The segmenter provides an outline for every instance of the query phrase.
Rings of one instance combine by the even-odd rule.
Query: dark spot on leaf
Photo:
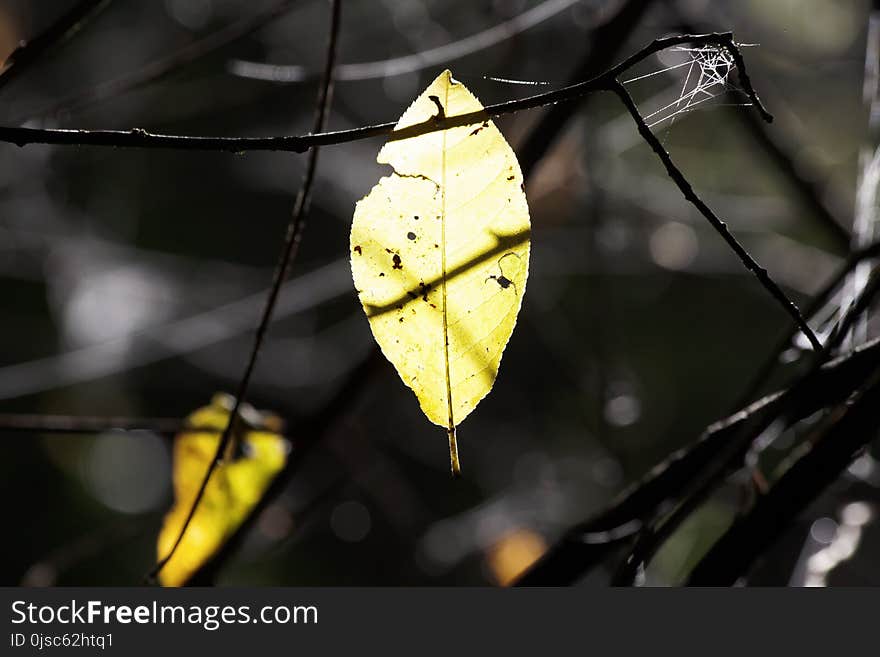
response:
[[[401,324],[404,320],[404,318],[402,317],[401,318],[400,316],[399,321]]]
[[[425,284],[424,282],[420,282],[419,287],[421,291],[423,301],[428,302],[428,294],[432,288],[431,284]]]
[[[380,277],[384,277],[385,275],[385,273],[384,272],[380,272],[379,275]]]
[[[360,245],[356,245],[353,250],[358,254],[360,255],[362,253],[362,249]]]
[[[391,249],[387,248],[386,247],[385,252],[390,254],[394,252]]]
[[[431,307],[436,309],[437,306],[435,304],[431,303],[430,305]]]
[[[438,96],[434,95],[430,95],[428,98],[437,106],[438,112],[436,116],[434,117],[435,121],[443,120],[445,117],[445,111],[443,106],[440,101]]]
[[[407,234],[407,238],[410,240],[415,240],[416,238],[416,236],[414,232],[408,232]]]
[[[435,248],[439,248],[439,244],[436,244],[435,242],[434,246]]]
[[[401,258],[399,254],[394,254],[392,258],[393,264],[393,269],[402,269],[402,262]]]
[[[418,215],[414,215],[413,218],[415,220],[419,220],[419,216]]]
[[[514,176],[512,175],[506,178],[508,179],[506,180],[510,181],[514,180]]]

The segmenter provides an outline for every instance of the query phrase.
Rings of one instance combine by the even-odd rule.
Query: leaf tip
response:
[[[458,81],[454,78],[450,69],[446,68],[438,76],[437,80],[441,81],[446,84],[451,85],[458,84]]]

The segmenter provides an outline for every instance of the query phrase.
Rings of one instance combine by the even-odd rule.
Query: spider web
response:
[[[654,128],[667,122],[667,130],[672,127],[678,117],[699,109],[723,106],[748,106],[752,104],[743,90],[729,81],[729,77],[736,67],[731,54],[725,49],[712,46],[700,47],[675,47],[670,51],[683,54],[684,60],[652,72],[622,81],[626,85],[667,73],[680,76],[681,82],[680,90],[674,100],[667,102],[669,97],[667,93],[661,94],[663,105],[657,109],[642,115],[649,128]],[[721,99],[729,98],[732,92],[738,102],[711,102]],[[737,44],[741,47],[752,46],[756,44]],[[647,103],[654,105],[657,100],[653,99]]]

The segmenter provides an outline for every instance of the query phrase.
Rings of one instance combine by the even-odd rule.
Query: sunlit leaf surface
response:
[[[389,141],[379,153],[378,162],[392,165],[394,172],[381,180],[356,206],[351,235],[351,258],[354,281],[377,342],[406,384],[414,391],[427,418],[449,431],[453,472],[458,471],[454,429],[493,387],[504,348],[512,333],[524,293],[528,269],[530,224],[521,171],[514,153],[494,124],[488,121]],[[480,102],[445,70],[412,104],[397,123],[396,130],[427,121],[441,113],[449,117],[484,110]]]

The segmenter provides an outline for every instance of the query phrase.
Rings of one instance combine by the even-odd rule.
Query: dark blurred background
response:
[[[670,452],[694,440],[706,425],[728,414],[789,320],[673,185],[615,98],[597,95],[576,111],[534,166],[527,188],[533,224],[532,266],[523,308],[493,391],[459,430],[464,479],[450,481],[445,435],[423,418],[415,398],[385,361],[349,401],[281,496],[267,508],[216,581],[221,584],[505,584],[566,528],[596,511]],[[304,155],[269,153],[237,154],[2,144],[0,148],[0,413],[183,417],[219,391],[232,391],[241,375],[304,165]],[[861,95],[870,2],[829,0],[655,1],[613,42],[612,62],[683,26],[735,31],[756,88],[777,120],[765,128],[788,158],[786,167],[763,145],[733,78],[705,53],[670,51],[639,64],[625,79],[658,73],[627,84],[655,131],[699,193],[796,301],[805,301],[841,263],[847,245],[826,220],[852,225],[860,148],[869,136]],[[306,133],[310,126],[328,26],[327,1],[116,0],[0,94],[0,124],[41,127],[141,129],[177,134],[247,136]],[[447,66],[486,104],[560,87],[588,58],[602,28],[628,3],[611,0],[345,0],[339,49],[340,68],[329,123],[330,130],[393,120]],[[0,556],[3,584],[136,584],[154,561],[156,532],[170,501],[170,440],[148,432],[73,436],[1,432],[4,535]],[[349,279],[348,236],[354,205],[386,171],[374,162],[381,138],[323,148],[308,226],[256,373],[248,401],[282,415],[292,429],[319,413],[371,350],[372,336]],[[880,525],[875,521],[880,471],[867,453],[788,530],[748,579],[751,584],[880,584]],[[647,582],[675,585],[730,521],[742,500],[742,483],[734,479],[695,514],[652,561]],[[0,58],[56,20],[73,2],[1,0]],[[282,3],[289,7],[191,62],[184,56],[160,78],[138,85],[131,74]],[[497,121],[515,149],[522,146],[545,111],[533,109]],[[536,86],[498,82],[492,77],[549,83]],[[608,573],[601,569],[586,581],[602,585]],[[797,179],[812,183],[816,199],[798,187]]]

